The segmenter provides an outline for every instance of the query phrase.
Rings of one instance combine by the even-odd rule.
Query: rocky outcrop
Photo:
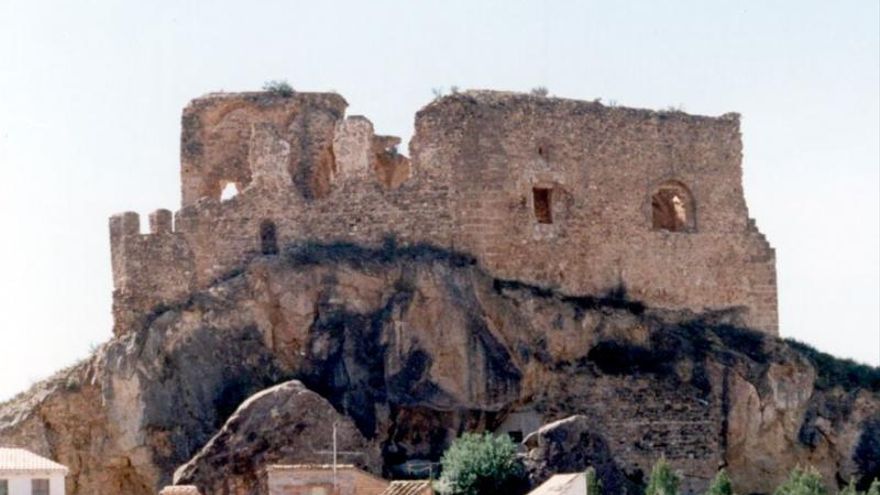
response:
[[[653,462],[662,454],[685,475],[686,489],[701,489],[720,466],[727,466],[740,493],[768,493],[794,464],[816,464],[830,481],[876,477],[880,426],[880,373],[869,369],[856,379],[836,379],[809,354],[786,342],[743,329],[737,310],[702,314],[646,308],[617,289],[601,295],[579,296],[490,277],[466,256],[422,246],[399,247],[391,242],[380,249],[351,245],[306,245],[291,247],[283,255],[261,257],[177,305],[157,309],[142,330],[118,337],[100,348],[92,358],[0,406],[0,443],[27,446],[70,466],[70,494],[150,494],[172,481],[172,472],[185,463],[178,480],[219,487],[228,465],[240,483],[252,483],[261,463],[300,459],[281,441],[287,428],[304,429],[286,439],[294,446],[328,434],[302,403],[316,404],[330,418],[346,416],[354,426],[344,438],[352,449],[381,449],[382,468],[387,473],[396,465],[415,459],[437,459],[450,441],[464,430],[495,430],[510,414],[528,409],[547,423],[577,414],[587,418],[555,425],[530,440],[534,481],[561,467],[597,463],[628,487],[642,484]],[[236,449],[268,449],[252,463],[222,455]],[[310,391],[289,383],[242,403],[256,393],[296,378]],[[585,444],[583,452],[572,448],[572,438]]]
[[[531,484],[536,486],[556,473],[584,472],[589,466],[594,468],[608,493],[620,494],[629,493],[638,493],[638,486],[629,479],[615,460],[608,445],[601,432],[594,431],[593,422],[584,415],[575,415],[546,425],[529,435],[523,442],[528,451],[525,457],[525,463]]]
[[[245,401],[224,425],[192,459],[175,472],[174,483],[197,485],[206,493],[222,493],[231,495],[268,494],[265,477],[261,475],[270,464],[295,463],[307,464],[322,458],[330,461],[335,427],[338,451],[343,452],[342,456],[373,472],[380,472],[382,464],[379,448],[364,439],[350,419],[337,413],[329,402],[294,380],[270,388],[256,394]]]
[[[584,471],[589,467],[593,467],[608,493],[638,493],[638,485],[629,479],[612,455],[607,442],[600,432],[594,431],[593,424],[585,415],[575,415],[545,425],[525,439],[524,443],[528,451],[525,457],[525,463],[529,476],[529,481],[535,487],[557,473],[571,473]]]

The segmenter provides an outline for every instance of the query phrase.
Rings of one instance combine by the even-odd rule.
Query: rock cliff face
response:
[[[573,469],[595,462],[622,487],[633,491],[643,483],[652,463],[662,454],[684,474],[686,489],[701,489],[720,466],[728,467],[739,493],[767,493],[796,464],[814,464],[832,481],[880,476],[880,379],[877,370],[861,370],[865,376],[840,383],[800,347],[740,328],[738,311],[697,314],[649,308],[628,299],[622,287],[601,295],[573,296],[516,282],[493,279],[468,257],[428,247],[399,247],[390,242],[380,250],[351,245],[300,245],[279,255],[263,256],[175,306],[157,309],[142,329],[107,342],[93,357],[0,406],[0,443],[26,445],[71,467],[69,494],[150,494],[176,477],[212,493],[263,493],[258,474],[265,462],[326,462],[326,456],[303,459],[303,446],[324,451],[330,446],[329,424],[338,421],[345,453],[339,460],[386,472],[411,459],[437,459],[449,442],[463,430],[498,429],[511,414],[529,411],[545,423],[580,415],[540,431],[528,440],[530,471],[536,481],[557,469]]]

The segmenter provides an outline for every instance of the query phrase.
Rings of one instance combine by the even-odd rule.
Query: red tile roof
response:
[[[431,487],[431,482],[427,480],[417,480],[415,481],[392,481],[389,487],[380,495],[429,495],[433,494]]]

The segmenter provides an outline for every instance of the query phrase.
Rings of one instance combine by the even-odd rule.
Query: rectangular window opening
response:
[[[32,495],[50,495],[50,485],[48,479],[32,479]]]
[[[534,208],[536,220],[540,223],[549,224],[553,224],[551,202],[551,189],[545,188],[533,188],[533,196]]]

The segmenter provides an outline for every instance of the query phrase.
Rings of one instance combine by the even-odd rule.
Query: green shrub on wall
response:
[[[276,95],[284,97],[289,97],[293,95],[295,91],[291,85],[285,80],[274,80],[265,82],[263,86],[263,90]]]

